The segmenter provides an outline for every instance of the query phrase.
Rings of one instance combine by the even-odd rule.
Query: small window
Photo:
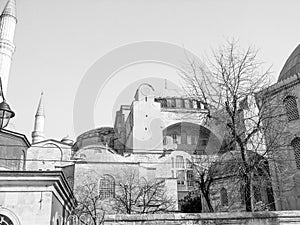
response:
[[[298,137],[294,139],[293,140],[291,143],[291,144],[294,149],[295,161],[297,169],[300,169],[300,138]]]
[[[228,197],[227,190],[224,188],[223,187],[220,191],[221,203],[222,206],[228,206]]]
[[[299,114],[297,106],[297,101],[295,97],[293,96],[287,96],[284,100],[283,102],[286,110],[288,121],[290,121],[294,120],[299,119]]]

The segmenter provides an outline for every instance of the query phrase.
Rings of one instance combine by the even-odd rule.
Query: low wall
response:
[[[277,212],[259,212],[249,213],[245,212],[223,213],[205,213],[191,214],[193,213],[185,214],[181,213],[171,214],[135,215],[106,215],[105,220],[105,225],[195,225],[193,224],[202,225],[221,225],[225,224],[236,225],[300,225],[300,211],[279,211]]]

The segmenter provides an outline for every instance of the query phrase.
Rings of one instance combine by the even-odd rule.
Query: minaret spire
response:
[[[37,110],[36,112],[34,126],[34,130],[32,133],[32,143],[36,143],[44,140],[45,139],[44,134],[45,116],[43,100],[43,93],[42,91],[41,95]]]
[[[15,49],[14,42],[13,44],[14,39],[15,29],[17,21],[16,12],[16,1],[14,0],[8,0],[0,16],[0,76],[2,80],[3,92],[6,97],[10,70],[12,57],[14,53]]]

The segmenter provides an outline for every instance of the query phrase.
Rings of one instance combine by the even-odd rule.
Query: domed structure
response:
[[[283,68],[280,73],[278,80],[278,82],[282,81],[300,72],[300,44],[299,44],[289,57],[286,62]]]
[[[87,146],[96,145],[108,145],[108,147],[113,148],[114,146],[114,137],[115,133],[113,128],[111,127],[103,127],[91,130],[90,130],[78,136],[76,140],[75,148],[83,148]]]

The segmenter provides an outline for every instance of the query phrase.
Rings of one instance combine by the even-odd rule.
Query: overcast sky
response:
[[[155,40],[175,44],[184,47],[200,57],[209,53],[211,49],[222,43],[225,38],[238,37],[243,45],[253,44],[260,49],[259,58],[273,66],[275,80],[288,56],[299,43],[300,31],[299,26],[300,16],[299,12],[300,4],[299,0],[271,1],[251,0],[247,1],[237,0],[209,0],[205,1],[197,0],[69,0],[17,0],[18,21],[15,39],[16,50],[13,60],[7,96],[8,102],[16,113],[16,117],[12,121],[16,130],[27,135],[30,140],[34,117],[39,98],[40,92],[44,90],[46,118],[45,137],[60,139],[68,134],[74,139],[75,135],[73,128],[73,107],[75,96],[81,80],[89,69],[104,55],[119,47],[135,42],[147,40]],[[134,89],[131,84],[147,77],[159,77],[176,80],[176,70],[166,65],[144,63],[130,66],[115,73],[113,79],[108,80],[98,98],[102,100],[95,105],[94,122],[97,127],[103,125],[113,125],[114,108],[118,108],[121,103],[130,104],[134,94]],[[129,85],[131,90],[120,96]],[[99,76],[108,76],[102,74],[99,70]]]

